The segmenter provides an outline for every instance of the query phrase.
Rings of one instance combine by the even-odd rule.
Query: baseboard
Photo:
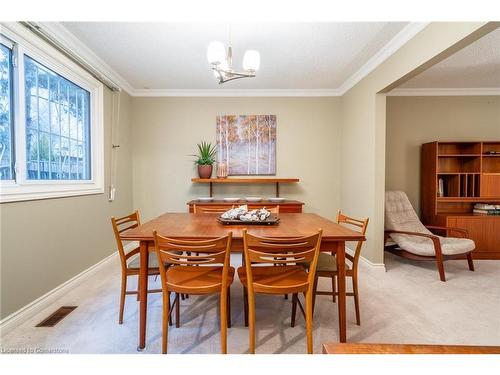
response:
[[[0,337],[3,337],[15,328],[22,324],[29,319],[72,290],[83,282],[91,277],[108,263],[112,261],[119,253],[115,252],[110,255],[53,289],[0,321]],[[126,245],[124,250],[129,251],[138,245],[137,244],[131,243]]]
[[[367,259],[362,256],[360,256],[360,259],[362,263],[369,266],[370,268],[381,271],[386,272],[386,268],[384,263],[374,263]],[[355,251],[348,247],[346,247],[346,252],[354,256]]]

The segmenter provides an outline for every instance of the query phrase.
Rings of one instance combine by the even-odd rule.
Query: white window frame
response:
[[[31,200],[104,193],[104,148],[103,85],[86,71],[55,49],[17,23],[2,23],[1,33],[14,42],[13,55],[18,59],[13,73],[14,113],[15,180],[8,180],[0,181],[0,203]],[[24,77],[24,55],[28,56],[72,82],[86,90],[90,93],[90,146],[91,180],[28,180],[26,170],[26,132]]]

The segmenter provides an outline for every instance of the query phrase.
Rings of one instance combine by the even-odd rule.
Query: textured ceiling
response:
[[[397,88],[407,89],[420,88],[500,88],[500,28],[499,28],[476,41],[463,49],[406,82]]]
[[[226,89],[337,89],[406,26],[408,23],[370,22],[314,23],[245,23],[241,24],[185,23],[100,23],[78,22],[62,24],[125,79],[136,89],[164,89],[179,90],[214,89],[218,86],[206,58],[206,47],[211,40],[220,40],[227,46],[230,30],[233,49],[233,64],[236,70],[241,68],[243,54],[246,49],[257,49],[261,55],[261,67],[256,78],[224,83]]]

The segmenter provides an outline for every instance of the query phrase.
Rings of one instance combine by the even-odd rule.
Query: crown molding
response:
[[[417,34],[430,24],[430,22],[411,22],[397,34],[383,47],[374,55],[357,71],[346,80],[339,88],[340,94],[343,95],[365,77],[391,56],[399,49]]]
[[[180,90],[158,89],[135,89],[131,95],[138,97],[332,97],[341,96],[339,90],[335,89],[202,89]]]
[[[500,95],[500,88],[398,88],[391,91],[387,93],[387,96],[496,96]]]
[[[129,94],[136,97],[171,97],[175,96],[182,97],[225,97],[229,96],[242,97],[276,97],[280,96],[289,97],[327,97],[340,96],[344,94],[365,77],[429,24],[429,22],[411,22],[397,34],[381,49],[373,56],[357,71],[346,80],[339,88],[331,89],[226,89],[135,89],[128,81],[109,66],[64,26],[57,22],[40,22],[42,26],[55,35],[71,49],[111,78]]]
[[[50,33],[68,48],[78,55],[88,63],[110,78],[131,96],[135,90],[129,82],[106,63],[79,39],[64,26],[58,22],[37,22],[41,27]]]

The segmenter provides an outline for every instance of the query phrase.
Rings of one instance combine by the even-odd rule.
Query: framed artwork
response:
[[[276,115],[222,115],[216,117],[216,123],[217,161],[227,163],[228,175],[276,175]]]

